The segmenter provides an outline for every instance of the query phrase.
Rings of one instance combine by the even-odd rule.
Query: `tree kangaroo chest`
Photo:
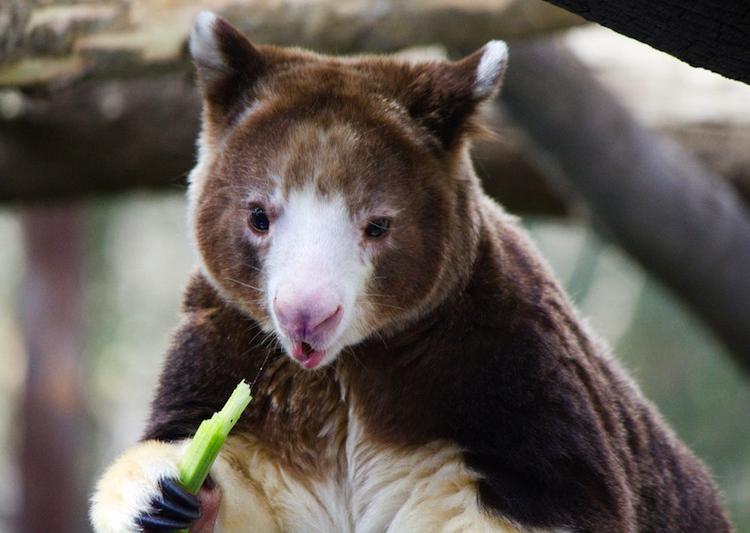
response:
[[[217,470],[226,494],[247,494],[250,487],[253,496],[246,506],[262,506],[264,517],[272,517],[267,526],[269,530],[296,532],[351,532],[362,533],[431,531],[487,531],[520,532],[519,528],[481,508],[477,497],[476,474],[466,466],[460,449],[451,442],[433,441],[421,446],[400,447],[378,443],[369,438],[360,419],[343,405],[329,413],[330,419],[318,425],[315,433],[303,432],[310,441],[297,440],[288,434],[283,449],[269,444],[250,434],[242,434],[229,438]],[[240,522],[253,519],[254,510],[246,508],[247,516],[223,516],[221,522],[223,531],[239,530]]]

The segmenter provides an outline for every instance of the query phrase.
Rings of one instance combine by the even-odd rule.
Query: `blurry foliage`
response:
[[[739,531],[750,531],[750,398],[750,387],[715,339],[709,336],[702,325],[673,301],[663,288],[652,281],[648,281],[641,295],[628,331],[617,344],[616,353],[634,373],[646,396],[659,406],[665,417],[691,449],[710,466],[716,480],[726,493],[727,501]]]
[[[532,219],[526,223],[543,253],[597,332],[609,341],[617,355],[679,434],[709,465],[723,490],[739,531],[750,531],[750,427],[746,414],[750,411],[750,388],[706,330],[630,260],[582,224]],[[182,288],[195,263],[186,231],[184,200],[172,195],[139,194],[94,202],[89,209],[89,251],[86,259],[87,347],[82,359],[86,380],[92,448],[81,451],[79,462],[91,481],[112,458],[139,438],[170,333],[179,321],[179,305]],[[0,477],[15,479],[9,437],[24,370],[23,357],[13,308],[23,266],[20,232],[12,212],[0,212],[0,342],[3,370],[0,374]],[[10,530],[10,519],[17,502],[16,483],[0,484],[0,533]]]
[[[5,480],[0,485],[0,533],[10,532],[9,525],[12,515],[18,504],[18,474],[14,466],[12,450],[17,443],[13,437],[16,431],[14,426],[16,400],[19,394],[25,370],[24,358],[21,335],[17,327],[15,307],[16,292],[21,280],[23,265],[21,253],[21,226],[10,211],[0,211],[0,405],[0,479]]]

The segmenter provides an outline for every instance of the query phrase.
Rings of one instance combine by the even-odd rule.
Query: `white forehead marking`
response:
[[[341,194],[320,195],[312,184],[302,189],[292,189],[282,206],[278,217],[272,222],[271,241],[266,268],[269,278],[269,298],[273,298],[277,290],[284,288],[304,293],[324,287],[331,288],[341,293],[342,298],[355,297],[361,281],[354,275],[361,264],[359,250],[359,233],[351,218],[344,198]]]
[[[504,69],[508,54],[508,48],[505,42],[498,40],[494,40],[485,45],[484,51],[477,69],[476,78],[474,89],[474,97],[479,98],[489,95],[495,89],[498,79]]]
[[[359,340],[355,330],[360,319],[356,303],[359,295],[363,292],[371,269],[371,263],[363,256],[360,245],[361,231],[357,222],[352,218],[343,195],[335,193],[321,195],[312,183],[301,189],[292,189],[280,209],[280,214],[272,223],[270,236],[271,242],[266,261],[268,306],[272,309],[274,297],[281,292],[297,295],[303,298],[322,290],[335,292],[342,305],[343,316],[332,343],[330,356],[334,357],[342,347]]]
[[[274,240],[285,240],[292,237],[296,240],[297,250],[316,249],[327,249],[329,254],[343,251],[339,245],[345,244],[350,245],[358,236],[354,230],[352,221],[343,195],[334,193],[322,195],[311,184],[301,189],[294,189],[290,190],[282,208],[282,213],[276,224]]]

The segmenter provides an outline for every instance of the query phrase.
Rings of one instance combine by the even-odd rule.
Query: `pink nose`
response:
[[[274,299],[274,310],[279,323],[289,337],[293,339],[316,344],[322,340],[336,328],[342,319],[343,311],[338,299],[332,294],[322,292],[303,297],[297,297],[287,296],[281,293]]]

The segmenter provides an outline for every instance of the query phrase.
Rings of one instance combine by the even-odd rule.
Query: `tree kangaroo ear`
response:
[[[267,61],[262,53],[250,41],[228,22],[209,11],[201,11],[196,18],[189,39],[189,48],[196,67],[198,82],[202,92],[207,119],[215,124],[231,122],[242,109],[252,101],[254,87],[267,68]]]
[[[475,126],[472,120],[480,103],[495,95],[499,89],[507,65],[508,49],[505,42],[497,40],[489,42],[481,49],[458,61],[429,63],[417,65],[417,74],[408,91],[409,95],[408,110],[412,117],[431,131],[441,142],[444,148],[449,149]]]

